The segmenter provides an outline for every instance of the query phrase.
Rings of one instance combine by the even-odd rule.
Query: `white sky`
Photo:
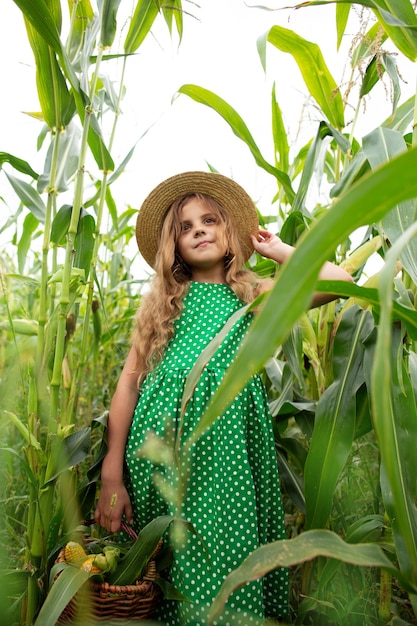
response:
[[[256,47],[256,39],[276,24],[293,30],[304,38],[319,44],[336,83],[342,81],[351,37],[347,36],[341,53],[336,52],[335,5],[294,10],[267,11],[246,6],[243,0],[200,0],[200,7],[183,0],[183,7],[199,19],[185,18],[183,41],[178,49],[176,36],[171,41],[163,17],[158,17],[153,33],[129,62],[125,83],[127,88],[113,156],[117,164],[147,128],[156,123],[137,146],[134,157],[113,192],[121,210],[127,205],[138,208],[149,191],[163,179],[181,171],[207,168],[206,161],[244,186],[264,214],[275,214],[270,204],[276,189],[275,181],[256,165],[246,146],[235,137],[226,123],[212,110],[182,95],[171,104],[173,96],[183,83],[193,83],[211,90],[224,99],[238,111],[248,126],[266,160],[273,164],[270,107],[272,82],[276,82],[277,98],[283,112],[291,142],[296,142],[302,116],[302,136],[305,140],[314,136],[318,125],[313,110],[302,113],[307,91],[302,82],[298,68],[292,58],[269,45],[266,76],[260,63]],[[0,105],[0,150],[28,160],[37,172],[42,170],[44,155],[36,154],[36,139],[42,125],[21,112],[39,110],[35,86],[35,68],[20,12],[12,0],[3,0],[0,28],[0,79],[3,89]],[[370,106],[361,115],[357,132],[369,132],[390,114],[390,103],[381,86],[374,96],[379,108]],[[9,190],[4,174],[0,173],[0,196],[8,196]],[[407,77],[412,74],[411,65],[400,55],[402,74]],[[403,89],[402,102],[414,91],[414,78]],[[347,30],[350,36],[355,32],[353,20]],[[276,0],[272,6],[283,7],[287,2]],[[122,9],[135,3],[123,0]],[[120,42],[120,50],[127,31],[126,26]]]

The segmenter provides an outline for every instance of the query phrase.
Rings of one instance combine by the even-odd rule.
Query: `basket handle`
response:
[[[123,519],[121,522],[121,529],[127,533],[132,540],[136,541],[136,540],[138,536],[134,529],[128,524]],[[96,523],[94,519],[90,519],[90,520],[83,521],[83,525],[90,526]]]

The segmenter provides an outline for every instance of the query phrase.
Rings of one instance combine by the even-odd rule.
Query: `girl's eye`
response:
[[[190,224],[183,224],[182,227],[182,232],[184,232],[190,229]]]
[[[211,217],[205,219],[206,223],[215,223],[215,219]]]

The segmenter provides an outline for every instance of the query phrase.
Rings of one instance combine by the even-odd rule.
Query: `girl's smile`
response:
[[[177,242],[177,250],[184,262],[190,267],[194,280],[217,281],[224,282],[224,260],[227,249],[224,233],[224,226],[217,214],[196,198],[191,198],[181,210],[181,232]]]

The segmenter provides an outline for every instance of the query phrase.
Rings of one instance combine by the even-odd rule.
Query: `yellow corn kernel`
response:
[[[80,569],[89,573],[90,574],[100,574],[103,572],[102,571],[94,562],[97,555],[92,555],[88,557],[82,562]]]
[[[74,562],[79,561],[86,558],[87,554],[83,548],[79,543],[71,541],[66,544],[64,552],[65,560],[67,562],[73,563]]]

